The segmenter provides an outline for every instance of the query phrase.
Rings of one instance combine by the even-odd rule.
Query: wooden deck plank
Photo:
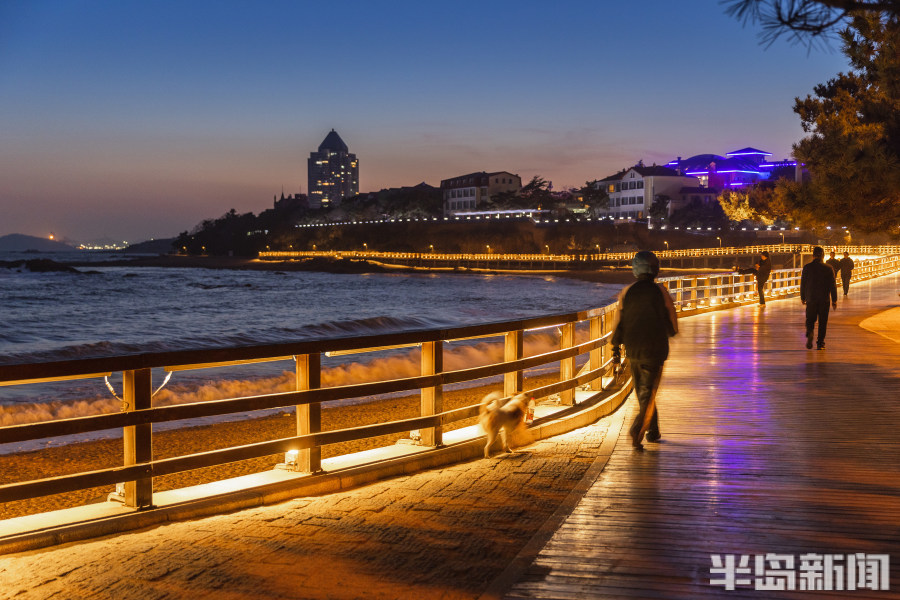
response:
[[[619,598],[900,598],[900,344],[858,327],[860,321],[899,304],[900,275],[855,284],[830,317],[826,351],[806,350],[802,306],[796,298],[682,319],[681,333],[674,341],[658,398],[663,443],[645,445],[645,452],[634,452],[624,431],[604,471],[506,597],[510,599]],[[858,590],[841,592],[761,591],[746,586],[730,591],[710,583],[711,554],[729,555],[779,553],[798,556],[808,552],[842,555],[859,552],[890,555],[891,591]],[[627,409],[633,414],[637,403],[631,398]]]

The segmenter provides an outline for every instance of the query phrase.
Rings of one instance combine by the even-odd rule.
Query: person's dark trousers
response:
[[[630,431],[635,433],[639,432],[644,421],[648,406],[655,393],[660,381],[662,370],[662,364],[643,364],[632,361],[631,366],[635,392],[639,405],[639,412],[632,423]],[[658,438],[660,435],[658,421],[658,412],[654,405],[654,411],[648,428],[646,432],[648,438]]]
[[[830,307],[829,300],[827,299],[820,301],[808,301],[806,305],[806,325],[807,337],[810,337],[814,330],[816,321],[818,322],[817,344],[824,344]]]
[[[844,295],[847,295],[849,290],[850,282],[850,275],[846,276],[846,277],[842,275],[842,281],[843,291]]]
[[[765,298],[764,293],[766,282],[764,281],[757,280],[757,285],[759,300],[759,304],[765,304]]]

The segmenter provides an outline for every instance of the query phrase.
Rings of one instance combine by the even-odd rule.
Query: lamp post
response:
[[[666,250],[667,252],[669,248],[669,244],[668,241],[664,241],[665,246]]]
[[[550,250],[549,245],[547,245],[545,244],[546,253],[549,255],[550,254]]]
[[[430,244],[429,247],[431,253],[433,254],[434,252],[434,245],[432,244]]]
[[[489,255],[491,252],[491,248],[489,244],[487,245],[486,246],[486,250]]]
[[[719,242],[719,246],[721,249],[722,245],[722,242],[721,237],[718,237],[717,235],[717,239]]]
[[[782,232],[780,232],[780,233],[782,240],[782,246],[785,242],[784,233]]]
[[[367,243],[363,243],[364,248],[364,252],[367,252]]]

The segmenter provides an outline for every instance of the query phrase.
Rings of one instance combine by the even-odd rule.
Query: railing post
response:
[[[589,319],[589,331],[591,340],[596,340],[602,337],[605,333],[606,315],[604,314]],[[601,367],[605,363],[607,343],[601,346],[601,347],[591,350],[589,354],[589,369],[592,371]],[[602,375],[591,381],[590,385],[592,390],[597,391],[602,390]]]
[[[523,358],[524,352],[523,330],[509,331],[505,334],[504,353],[504,362],[510,362]],[[504,396],[512,396],[521,392],[524,386],[524,374],[520,368],[515,371],[504,374]]]
[[[560,349],[568,349],[574,347],[574,341],[575,323],[566,323],[562,325],[561,332]],[[560,377],[561,381],[573,378],[575,374],[575,367],[576,357],[562,359],[560,365]],[[575,389],[567,389],[560,393],[560,404],[570,406],[575,404]]]
[[[124,410],[128,412],[151,408],[152,385],[151,380],[151,370],[147,368],[123,371],[123,392]],[[124,427],[124,465],[128,466],[152,462],[152,424]],[[132,481],[125,482],[125,505],[134,508],[146,508],[152,506],[152,478],[148,477]]]
[[[316,353],[295,356],[295,364],[296,390],[301,391],[316,389],[321,386],[321,353]],[[321,403],[316,403],[296,405],[296,415],[297,435],[304,435],[321,432]],[[302,472],[313,473],[321,471],[321,446],[316,446],[312,448],[303,449],[298,452],[297,463],[297,470]]]
[[[421,372],[422,376],[440,374],[443,369],[443,341],[422,343],[421,354]],[[421,388],[421,416],[428,416],[438,414],[443,411],[442,402],[442,385]],[[421,431],[421,441],[423,445],[437,447],[442,446],[442,426],[426,428]]]

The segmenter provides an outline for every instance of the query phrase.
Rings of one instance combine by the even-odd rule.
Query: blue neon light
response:
[[[759,175],[762,174],[758,171],[738,170],[725,170],[715,171],[707,170],[709,171],[688,172],[685,174],[689,175],[693,175],[713,173],[746,173]]]

